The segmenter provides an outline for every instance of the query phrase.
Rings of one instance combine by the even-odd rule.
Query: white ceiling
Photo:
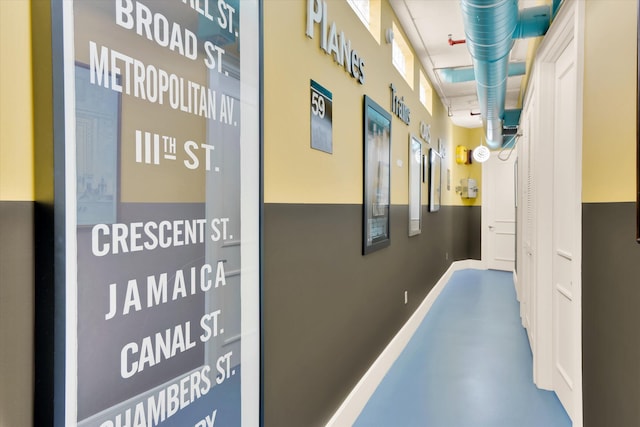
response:
[[[448,83],[442,81],[435,70],[442,68],[472,66],[471,57],[465,44],[448,45],[449,33],[454,40],[464,39],[465,35],[459,0],[390,0],[391,5],[432,84],[449,113],[454,124],[464,127],[482,127],[480,115],[470,115],[480,112],[477,98],[475,81],[460,83]],[[505,109],[517,108],[522,77],[508,77]],[[521,62],[526,60],[528,39],[515,40],[509,62]],[[520,0],[519,8],[536,6],[536,0]]]

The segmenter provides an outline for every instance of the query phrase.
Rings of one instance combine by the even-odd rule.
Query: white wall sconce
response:
[[[394,36],[393,29],[391,28],[387,28],[385,32],[385,39],[388,44],[391,44],[393,41]]]

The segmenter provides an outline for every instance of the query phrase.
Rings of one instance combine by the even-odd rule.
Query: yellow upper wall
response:
[[[0,1],[0,161],[0,201],[30,201],[34,199],[33,162],[33,121],[31,67],[31,38],[30,1]]]
[[[484,132],[483,128],[477,128],[469,129],[456,126],[451,123],[451,139],[453,143],[448,146],[445,161],[450,171],[450,187],[447,191],[446,184],[447,179],[446,172],[443,181],[443,204],[455,206],[459,205],[472,206],[480,206],[482,199],[482,167],[480,163],[474,162],[470,164],[457,164],[455,158],[456,145],[461,145],[471,150],[479,146],[484,137]],[[463,199],[454,189],[460,185],[460,181],[465,178],[471,178],[476,180],[479,189],[477,198],[473,199]]]
[[[583,202],[621,202],[636,201],[636,72],[637,2],[633,0],[591,0],[585,2],[584,73],[583,91],[583,185],[582,196]],[[527,65],[529,71],[534,56],[542,38],[536,38],[529,46]],[[528,76],[523,79],[521,95],[525,92]],[[551,4],[550,0],[544,0],[539,4]]]
[[[585,1],[584,82],[583,160],[583,202],[619,202],[636,201],[636,72],[637,2],[633,0],[610,1],[606,0]]]
[[[431,124],[432,145],[436,145],[439,137],[445,142],[447,153],[442,170],[442,204],[447,205],[467,204],[455,192],[455,185],[470,169],[480,184],[480,167],[456,166],[452,155],[457,144],[476,145],[466,140],[477,130],[460,129],[452,125],[438,97],[434,97],[433,118],[419,102],[417,80],[413,92],[391,64],[391,45],[375,40],[345,3],[330,0],[328,17],[348,39],[365,60],[366,81],[362,86],[320,49],[318,37],[310,39],[305,36],[306,3],[282,0],[265,2],[265,202],[339,203],[362,203],[362,97],[366,93],[386,109],[390,110],[389,84],[393,82],[411,110],[411,124],[407,126],[394,116],[392,127],[392,204],[406,204],[408,199],[408,174],[407,163],[409,134],[418,135],[420,121]],[[33,200],[33,123],[29,2],[13,1],[0,1],[0,44],[2,48],[0,80],[0,200]],[[309,148],[309,80],[313,78],[334,93],[334,154],[330,155]],[[389,28],[395,17],[388,3],[381,1],[382,29]],[[423,204],[427,201],[427,186],[423,184]],[[450,187],[447,191],[447,173],[449,168]],[[286,22],[288,25],[270,25],[274,22]],[[425,155],[430,146],[423,143]],[[416,63],[414,75],[421,68]],[[472,204],[481,204],[477,198]]]
[[[434,98],[433,119],[420,102],[417,79],[419,66],[417,59],[414,68],[415,91],[411,89],[391,63],[391,45],[382,40],[380,45],[364,26],[345,1],[328,1],[328,23],[335,22],[338,33],[342,32],[365,62],[365,81],[363,86],[320,48],[320,26],[315,24],[315,38],[306,37],[307,2],[279,0],[264,2],[264,94],[265,203],[330,203],[341,204],[362,203],[363,173],[363,97],[366,93],[386,110],[391,111],[391,94],[389,86],[392,82],[411,111],[411,121],[409,127],[394,115],[392,123],[391,184],[391,204],[408,204],[408,143],[410,134],[418,136],[420,121],[431,124],[432,144],[440,137],[448,144],[452,143],[449,119],[439,100]],[[333,94],[333,155],[310,148],[310,82],[312,78]],[[381,4],[381,31],[398,23],[388,2],[383,0]],[[423,185],[423,203],[427,202],[427,186]],[[446,183],[443,179],[443,202],[447,199],[444,193]],[[425,153],[430,145],[424,143]]]

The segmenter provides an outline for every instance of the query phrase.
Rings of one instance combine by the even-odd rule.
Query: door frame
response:
[[[484,269],[491,269],[491,264],[490,247],[489,243],[490,235],[489,226],[490,228],[489,219],[490,203],[486,203],[494,197],[488,198],[485,196],[494,190],[488,188],[487,183],[489,183],[488,175],[491,173],[488,166],[489,162],[485,162],[482,166],[483,200],[481,207],[481,261]],[[514,165],[518,157],[518,150],[514,149],[510,155],[510,159],[513,159]],[[513,267],[511,272],[515,273],[516,265],[516,257],[517,249],[514,242],[514,256]],[[517,239],[517,219],[515,211],[515,204],[513,205],[515,222],[514,227],[515,239]],[[499,155],[500,151],[491,151],[491,160]],[[517,188],[516,177],[514,173],[514,188]],[[516,197],[514,189],[514,203]],[[504,152],[512,149],[510,148]]]

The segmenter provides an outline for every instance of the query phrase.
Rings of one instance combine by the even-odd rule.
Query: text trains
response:
[[[167,102],[172,109],[181,111],[210,119],[216,119],[216,91],[200,84],[183,78],[152,65],[148,65],[123,53],[108,48],[104,46],[99,47],[92,40],[89,44],[90,50],[90,82],[106,88],[142,99],[154,104],[165,105]],[[216,64],[220,73],[222,64],[221,58],[223,51],[215,52],[216,58],[204,63],[213,68]]]

